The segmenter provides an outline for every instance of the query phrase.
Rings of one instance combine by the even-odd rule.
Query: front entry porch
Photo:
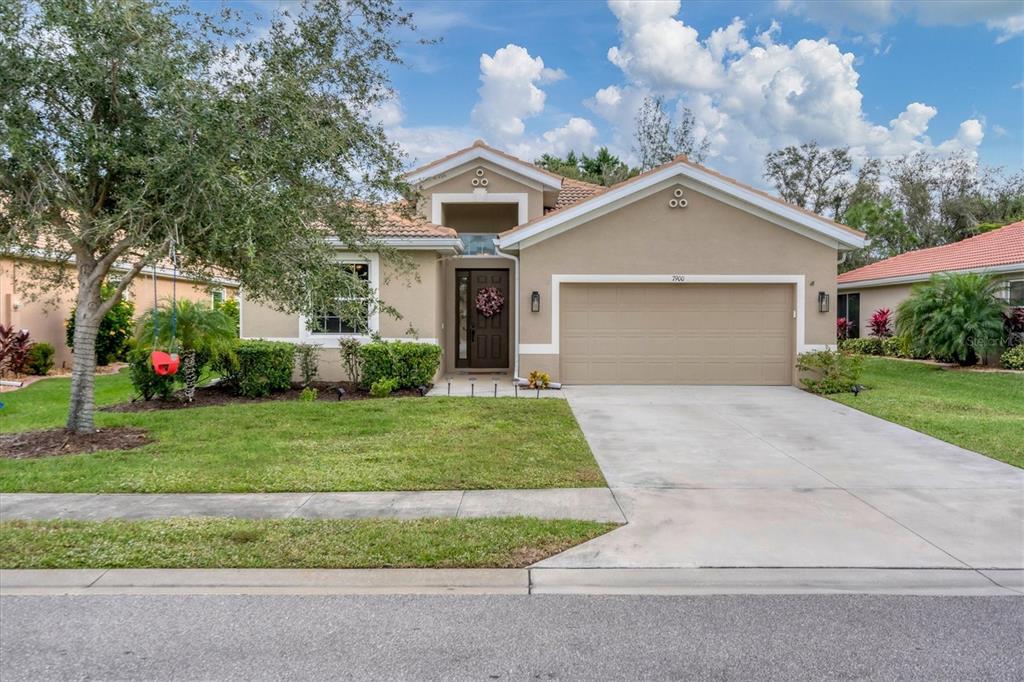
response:
[[[516,300],[514,287],[515,277],[515,262],[507,257],[491,256],[461,256],[448,259],[444,271],[444,293],[445,307],[442,343],[445,348],[444,375],[472,375],[507,374],[509,383],[514,365]]]

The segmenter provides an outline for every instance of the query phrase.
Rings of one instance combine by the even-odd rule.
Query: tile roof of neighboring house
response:
[[[938,272],[973,269],[982,269],[1019,263],[1024,270],[1024,220],[954,243],[905,253],[844,273],[838,277],[838,283],[842,284],[930,274]]]
[[[752,192],[783,206],[801,212],[818,220],[825,222],[851,234],[861,238],[865,235],[859,231],[808,210],[804,209],[762,190],[750,186],[689,160],[686,156],[681,154],[671,161],[609,187],[592,186],[598,188],[592,194],[570,204],[561,205],[541,216],[503,232],[500,236],[504,236],[519,232],[530,227],[535,223],[553,216],[562,211],[585,203],[606,193],[630,185],[658,172],[675,165],[685,165],[711,175],[744,190]]]
[[[605,187],[587,182],[565,177],[562,181],[562,185],[555,204],[549,212],[577,204],[598,194],[607,190]]]

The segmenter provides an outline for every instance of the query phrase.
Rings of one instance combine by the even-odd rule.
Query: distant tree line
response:
[[[854,161],[848,147],[824,148],[812,141],[798,146],[790,146],[768,153],[764,163],[764,176],[786,201],[865,232],[870,240],[867,246],[850,254],[839,268],[845,271],[912,250],[952,243],[1024,218],[1024,171],[1008,175],[1001,169],[982,165],[963,152],[946,155],[920,151],[889,160],[869,159],[854,172]]]

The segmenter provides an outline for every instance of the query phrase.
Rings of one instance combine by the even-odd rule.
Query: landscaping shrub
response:
[[[362,362],[360,351],[363,344],[356,339],[349,338],[340,340],[339,347],[342,365],[349,380],[355,383],[360,383],[361,379]]]
[[[846,339],[839,342],[839,349],[847,352],[865,355],[881,355],[883,352],[883,339],[876,337],[869,337],[867,338],[860,338]]]
[[[0,376],[9,371],[15,374],[21,373],[31,344],[29,331],[24,329],[16,331],[13,326],[6,326],[0,325]]]
[[[40,376],[45,376],[53,369],[55,352],[53,345],[46,342],[37,342],[32,344],[29,348],[23,364],[23,368],[28,374]]]
[[[870,335],[874,337],[882,339],[892,336],[892,316],[889,308],[880,308],[874,312],[869,321]]]
[[[836,334],[837,340],[844,340],[848,338],[849,334],[853,327],[853,323],[844,317],[841,317],[836,319]]]
[[[1008,369],[1024,370],[1024,344],[1020,344],[1005,351],[1001,356],[1001,360],[1002,366]]]
[[[369,388],[382,379],[395,379],[397,383],[396,388],[416,388],[430,383],[437,372],[440,364],[441,348],[435,344],[396,341],[392,342],[376,342],[364,344],[360,347],[361,371],[361,385],[365,388]]]
[[[545,389],[549,387],[550,383],[550,375],[545,372],[537,370],[532,370],[528,376],[529,388],[536,389],[540,388]]]
[[[393,378],[386,379],[381,379],[373,383],[370,388],[371,397],[380,398],[386,397],[398,389],[398,380]]]
[[[240,333],[240,310],[237,298],[227,298],[214,307],[224,314],[232,323],[234,330],[234,335],[237,339]]]
[[[980,355],[1001,345],[1004,335],[1003,303],[996,297],[1001,287],[992,276],[978,273],[934,274],[928,282],[914,287],[909,297],[899,305],[896,322],[897,332],[914,338],[914,344],[927,354],[941,360],[950,359],[964,366],[976,364]]]
[[[1005,347],[1010,348],[1024,343],[1024,308],[1017,307],[1009,309],[1006,314],[1004,323],[1005,341]]]
[[[318,394],[318,390],[310,386],[306,386],[301,392],[300,396],[300,400],[304,402],[313,402],[317,400]]]
[[[900,358],[909,358],[914,357],[912,339],[908,336],[892,336],[882,341],[882,354],[886,356]]]
[[[317,375],[319,352],[321,347],[317,344],[296,344],[294,347],[295,358],[298,368],[303,388],[308,388]]]
[[[810,391],[820,394],[831,394],[849,391],[858,381],[860,374],[862,361],[861,357],[840,351],[832,351],[825,350],[806,353],[799,355],[796,367],[799,371],[812,373],[812,376],[799,379]]]
[[[150,352],[148,348],[142,347],[137,347],[128,352],[129,372],[130,380],[137,394],[142,398],[147,401],[157,397],[164,400],[169,399],[173,393],[175,384],[175,376],[159,376],[153,369],[150,360]]]
[[[135,310],[134,303],[123,298],[118,304],[112,307],[100,322],[95,343],[97,364],[101,366],[126,359],[131,348],[131,343]],[[66,344],[73,349],[74,345],[75,321],[76,309],[73,308],[66,322]],[[114,294],[114,287],[105,283],[101,290],[101,298],[105,300]]]
[[[227,383],[237,394],[248,397],[263,397],[275,391],[288,390],[291,386],[291,379],[295,352],[293,345],[285,342],[273,342],[257,340],[241,340],[230,351],[219,354],[216,365]]]
[[[177,352],[181,359],[181,367],[178,376],[184,386],[186,400],[192,401],[202,371],[214,357],[227,351],[236,340],[232,320],[219,309],[214,309],[205,303],[179,299],[174,307],[168,302],[158,308],[155,314],[156,334],[154,339],[154,313],[147,314],[140,319],[136,340],[136,347],[148,351],[155,349]]]

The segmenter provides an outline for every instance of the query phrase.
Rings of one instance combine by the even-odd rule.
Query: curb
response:
[[[20,569],[0,570],[0,596],[33,595],[290,594],[326,595],[393,594],[525,595],[530,594],[646,595],[705,595],[860,594],[942,596],[1024,596],[1024,569],[774,568],[652,568],[586,569],[533,568],[525,569]]]

